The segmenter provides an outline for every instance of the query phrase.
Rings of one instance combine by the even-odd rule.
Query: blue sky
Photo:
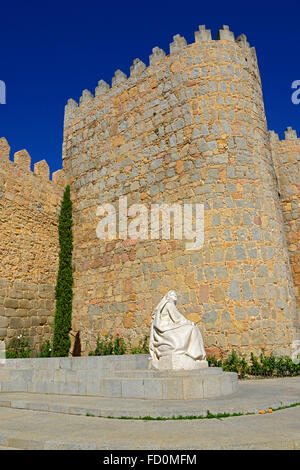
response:
[[[1,21],[0,36],[0,80],[5,81],[7,89],[7,105],[0,105],[0,137],[5,135],[12,148],[12,153],[26,147],[31,155],[33,163],[45,158],[50,165],[52,172],[62,167],[61,154],[64,106],[70,97],[78,101],[83,89],[87,88],[93,92],[99,79],[103,79],[110,83],[115,70],[119,68],[127,74],[134,59],[138,57],[148,65],[148,58],[153,46],[159,46],[169,53],[169,45],[174,34],[181,33],[189,43],[194,42],[194,32],[200,24],[206,24],[216,39],[218,28],[227,23],[236,36],[245,33],[251,45],[256,47],[261,74],[268,125],[282,136],[288,124],[297,129],[300,137],[300,105],[293,105],[291,99],[292,92],[291,85],[294,80],[300,80],[300,6],[299,1],[280,2],[252,1],[179,1],[129,1],[99,2],[88,0],[79,3],[54,0],[50,2],[2,2],[0,8]]]

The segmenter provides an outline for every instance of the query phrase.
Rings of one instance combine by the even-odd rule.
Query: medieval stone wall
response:
[[[118,69],[111,86],[101,80],[94,95],[84,89],[79,105],[71,99],[66,107],[63,154],[65,175],[71,184],[74,204],[74,264],[75,278],[73,312],[73,330],[82,330],[83,350],[92,348],[98,334],[121,332],[135,342],[149,331],[151,313],[159,299],[171,288],[179,293],[178,309],[188,318],[197,323],[203,335],[207,349],[225,352],[233,348],[248,354],[261,348],[281,354],[288,352],[295,333],[296,312],[293,284],[263,102],[259,71],[254,48],[250,48],[244,35],[235,40],[228,27],[223,27],[216,40],[212,40],[210,31],[201,26],[195,34],[195,43],[188,45],[183,37],[175,35],[168,57],[160,48],[153,48],[149,68],[136,58],[128,77]],[[100,219],[96,215],[98,204],[110,203],[118,207],[119,196],[128,196],[128,206],[141,202],[149,207],[154,203],[204,203],[204,248],[193,251],[186,250],[186,240],[144,240],[134,239],[98,240],[95,230]]]
[[[51,335],[54,315],[54,288],[56,280],[58,261],[58,235],[57,231],[58,213],[64,182],[62,169],[54,174],[49,182],[49,167],[45,160],[34,164],[34,172],[31,172],[31,158],[26,150],[15,153],[13,162],[9,160],[10,148],[5,138],[0,138],[0,259],[0,340],[6,339],[7,343],[13,338],[21,334],[29,338],[31,347],[38,350],[43,340],[49,339]]]
[[[271,131],[270,134],[270,139],[274,164],[278,182],[278,189],[282,206],[284,225],[292,272],[293,276],[298,316],[296,325],[300,334],[300,141],[295,130],[288,128],[285,133],[285,139],[280,141],[278,135]]]

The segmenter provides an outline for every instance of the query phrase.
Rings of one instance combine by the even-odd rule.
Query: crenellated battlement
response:
[[[297,140],[298,138],[297,133],[296,129],[295,131],[292,127],[287,127],[286,131],[285,132],[285,140]]]
[[[14,156],[13,161],[10,160],[10,147],[6,139],[3,136],[0,140],[0,167],[6,169],[8,168],[13,169],[14,167],[34,176],[34,177],[38,177],[41,181],[48,181],[52,183],[62,189],[65,185],[64,171],[62,169],[52,173],[52,180],[50,180],[50,169],[48,164],[46,160],[42,160],[34,164],[33,173],[31,170],[31,157],[25,148],[15,153]]]
[[[285,135],[284,139],[279,139],[279,136],[275,131],[271,130],[269,132],[270,142],[273,143],[282,143],[286,141],[290,142],[291,141],[300,141],[300,139],[297,134],[297,131],[291,127],[290,126],[286,128]]]
[[[271,151],[274,166],[278,184],[279,192],[282,199],[289,199],[293,196],[299,197],[299,180],[297,176],[299,173],[300,147],[300,139],[297,135],[297,131],[291,127],[287,127],[285,131],[285,135],[283,139],[280,139],[278,134],[273,131],[274,130],[269,131],[269,135]]]
[[[156,46],[152,49],[152,53],[149,57],[149,64],[148,66],[138,58],[134,59],[133,64],[130,68],[130,72],[128,77],[124,72],[118,69],[112,78],[111,86],[103,80],[99,81],[94,94],[88,90],[84,89],[78,103],[74,99],[69,99],[65,108],[65,127],[69,126],[75,118],[80,117],[82,112],[88,111],[93,104],[94,100],[110,101],[117,93],[122,91],[135,85],[138,80],[142,80],[150,76],[153,68],[159,68],[178,58],[182,53],[187,52],[190,47],[199,47],[199,53],[205,53],[205,49],[210,49],[216,47],[223,47],[233,50],[235,46],[247,56],[244,60],[248,67],[259,76],[255,47],[250,47],[246,35],[242,34],[235,39],[235,35],[226,24],[219,31],[216,39],[212,39],[211,30],[207,29],[205,25],[200,25],[198,31],[195,32],[195,42],[188,44],[186,39],[179,34],[174,35],[169,47],[170,51],[168,55],[163,49]]]

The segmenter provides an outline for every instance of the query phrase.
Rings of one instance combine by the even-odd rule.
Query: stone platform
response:
[[[238,386],[237,373],[223,372],[221,368],[207,368],[192,370],[149,370],[149,355],[125,355],[123,356],[109,356],[62,358],[14,359],[7,360],[5,364],[0,367],[0,392],[25,392],[88,396],[94,396],[106,398],[116,398],[154,400],[189,400],[210,398],[229,395],[237,391]]]

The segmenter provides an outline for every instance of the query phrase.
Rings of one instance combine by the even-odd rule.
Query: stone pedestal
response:
[[[208,367],[208,362],[205,360],[194,360],[190,357],[184,354],[181,355],[177,354],[169,354],[171,355],[162,356],[159,360],[155,360],[149,359],[149,369],[160,370],[188,370],[203,369]]]
[[[92,396],[110,398],[153,400],[193,400],[224,396],[235,393],[238,388],[238,377],[236,373],[224,372],[219,367],[207,367],[207,361],[196,362],[198,369],[191,370],[177,369],[149,369],[149,355],[114,355],[112,356],[99,356],[77,357],[21,359],[7,359],[4,365],[0,367],[0,392],[15,392],[52,393],[58,395]],[[180,362],[190,358],[178,356],[165,359],[159,362],[159,367],[174,363],[177,368]],[[187,362],[180,364],[187,367]]]

